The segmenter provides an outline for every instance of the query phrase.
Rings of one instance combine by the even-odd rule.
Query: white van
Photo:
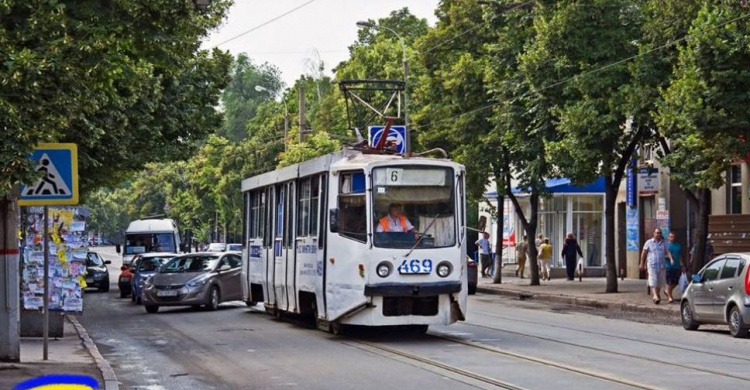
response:
[[[122,249],[123,261],[123,265],[129,265],[135,255],[143,253],[158,252],[165,252],[178,253],[181,249],[181,245],[180,238],[176,223],[171,219],[140,219],[131,222],[125,233],[125,242]]]

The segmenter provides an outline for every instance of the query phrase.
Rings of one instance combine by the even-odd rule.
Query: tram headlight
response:
[[[452,271],[453,268],[451,263],[447,261],[442,261],[444,262],[439,263],[436,269],[437,275],[440,277],[444,278],[448,276],[449,276]]]
[[[385,261],[379,263],[376,269],[377,275],[383,278],[389,276],[392,271],[392,266],[389,262]]]

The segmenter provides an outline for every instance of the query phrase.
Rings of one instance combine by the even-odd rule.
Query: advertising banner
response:
[[[638,208],[627,208],[626,221],[626,250],[638,252],[640,250],[639,245],[639,231]]]

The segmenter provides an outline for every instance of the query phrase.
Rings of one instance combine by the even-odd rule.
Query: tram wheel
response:
[[[411,328],[414,332],[420,335],[422,335],[426,334],[429,328],[429,325],[412,325]]]

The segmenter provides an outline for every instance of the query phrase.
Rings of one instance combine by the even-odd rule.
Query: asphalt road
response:
[[[176,308],[167,308],[154,315],[131,303],[130,299],[120,299],[116,285],[120,260],[109,248],[94,248],[109,260],[114,260],[111,269],[112,291],[86,294],[83,323],[117,374],[123,389],[275,389],[279,388],[324,389],[513,389],[738,389],[750,386],[750,357],[747,353],[750,341],[732,339],[724,328],[713,328],[707,331],[686,332],[671,319],[636,322],[626,316],[603,312],[584,312],[565,306],[519,301],[493,296],[472,296],[468,321],[446,327],[431,327],[428,335],[420,336],[392,328],[376,330],[356,329],[343,338],[312,329],[296,319],[276,319],[262,312],[260,307],[248,308],[241,303],[225,303],[215,312]]]

